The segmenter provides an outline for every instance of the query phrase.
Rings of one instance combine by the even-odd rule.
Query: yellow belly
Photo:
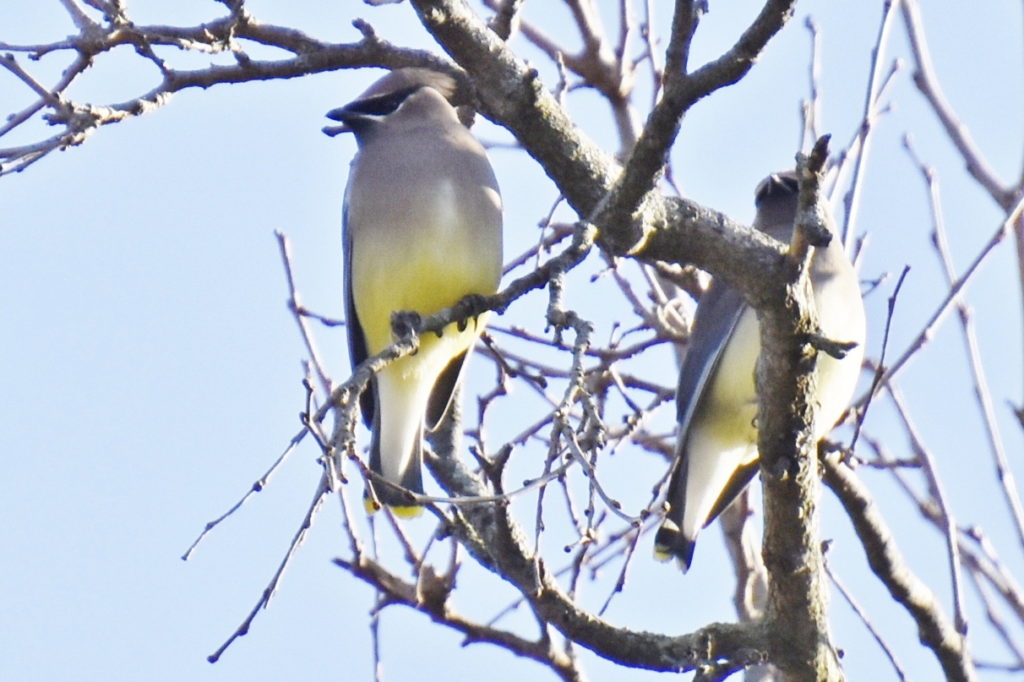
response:
[[[376,354],[392,343],[391,314],[398,311],[414,311],[424,316],[433,314],[456,303],[468,294],[493,294],[501,272],[491,258],[483,259],[473,251],[472,243],[460,243],[456,240],[421,240],[401,245],[389,243],[360,243],[352,258],[352,290],[355,306],[366,339],[368,354]],[[423,345],[431,342],[424,337]]]

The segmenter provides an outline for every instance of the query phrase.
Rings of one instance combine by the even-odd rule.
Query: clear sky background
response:
[[[342,318],[341,198],[354,142],[323,136],[324,113],[359,94],[381,72],[369,70],[183,92],[158,112],[98,131],[83,146],[51,155],[20,174],[0,178],[0,431],[3,472],[0,482],[0,679],[15,681],[373,679],[369,616],[374,594],[329,561],[345,551],[338,503],[330,499],[272,604],[215,666],[205,660],[237,626],[258,598],[301,521],[320,476],[316,449],[308,444],[293,454],[269,487],[213,533],[187,564],[179,558],[201,529],[249,488],[300,429],[304,348],[286,303],[287,290],[274,230],[289,235],[300,292],[310,309]],[[821,26],[823,127],[843,147],[858,127],[882,2],[839,3],[809,0],[741,83],[698,104],[688,116],[673,154],[677,181],[686,195],[747,223],[753,216],[752,189],[765,174],[790,165],[800,139],[799,103],[808,93],[809,15]],[[878,122],[856,231],[871,235],[860,266],[865,281],[891,275],[867,300],[870,356],[876,359],[895,273],[911,264],[893,325],[892,358],[901,353],[944,297],[941,274],[929,242],[930,220],[924,184],[901,144],[908,131],[944,185],[942,208],[959,273],[998,227],[1002,214],[971,181],[903,68],[887,98],[892,108]],[[1020,3],[994,0],[984,3],[923,2],[928,36],[945,91],[993,167],[1006,179],[1020,174],[1024,102]],[[923,439],[932,448],[959,522],[983,525],[1014,575],[1024,576],[1024,553],[1008,524],[974,401],[955,316],[950,316],[900,380]],[[732,620],[730,571],[718,531],[706,531],[689,575],[651,560],[642,546],[624,591],[606,615],[613,624],[681,634],[714,620]],[[1021,294],[1009,239],[997,249],[967,291],[1013,472],[1024,478],[1024,442],[1006,404],[1022,401]],[[380,625],[386,680],[549,679],[537,665],[487,645],[462,646],[461,637],[397,606],[385,611]],[[868,573],[860,546],[826,490],[823,536],[836,540],[829,559],[897,650],[912,680],[939,679],[934,659],[917,645],[915,626]],[[396,45],[432,46],[408,5],[372,8],[357,2],[247,0],[250,13],[336,43],[360,39],[350,20],[363,16]],[[506,255],[518,254],[537,239],[536,225],[558,194],[524,153],[496,148],[491,154],[506,200]],[[949,582],[942,542],[881,473],[863,471],[915,570],[938,594],[949,614]],[[136,96],[159,82],[154,68],[127,48],[102,57],[70,94],[83,101],[111,104]],[[57,0],[0,4],[0,43],[52,42],[75,30]],[[834,628],[850,680],[896,679],[869,635],[838,596],[833,597]],[[759,3],[713,1],[695,42],[694,64],[719,54],[755,14]],[[224,7],[208,1],[127,0],[135,23],[194,24],[220,16]],[[570,288],[568,304],[597,322],[597,337],[606,338],[613,320],[601,282],[588,289],[587,276],[602,266],[594,255]],[[666,465],[645,454],[621,453],[615,493],[642,501]],[[467,571],[455,602],[471,614],[492,614],[510,601],[510,593],[486,575]],[[608,113],[593,94],[571,95],[569,110],[596,140],[611,140]],[[989,661],[1008,661],[969,588],[975,654]],[[865,425],[897,457],[910,456],[906,438],[881,407]],[[348,375],[343,331],[317,330],[320,347],[336,379]],[[581,651],[593,680],[650,680],[656,674],[618,668]],[[0,75],[0,110],[16,112],[32,100],[25,87],[4,70]],[[543,297],[534,294],[501,319],[541,330]],[[568,26],[559,3],[527,2],[525,16],[550,27]],[[27,64],[43,83],[54,83],[67,59],[57,56]],[[664,383],[670,354],[663,348],[639,365]],[[603,603],[615,572],[584,588],[589,604]],[[899,18],[885,61],[909,54]],[[501,407],[510,433],[529,421],[512,401]],[[483,121],[474,129],[487,142],[509,141],[508,134]],[[176,63],[201,68],[212,58],[179,55]],[[24,143],[43,130],[40,124],[0,148]],[[539,65],[546,62],[518,39],[515,45]],[[609,23],[617,3],[600,2]],[[984,679],[1011,679],[987,670]]]

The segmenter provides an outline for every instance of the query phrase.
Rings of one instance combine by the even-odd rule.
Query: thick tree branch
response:
[[[690,40],[695,29],[698,1],[677,0],[668,50],[655,56],[656,37],[645,36],[649,54],[631,62],[626,46],[633,30],[626,1],[620,2],[620,43],[612,50],[592,0],[566,0],[585,44],[579,55],[564,56],[558,46],[534,30],[531,40],[609,98],[615,112],[629,115],[633,68],[649,58],[659,95],[640,138],[635,119],[622,141],[632,152],[614,157],[582,134],[536,73],[507,49],[505,39],[516,30],[524,2],[490,0],[502,9],[492,32],[459,0],[409,0],[455,62],[429,52],[400,49],[380,39],[366,22],[355,21],[363,39],[352,43],[326,43],[294,29],[260,23],[244,9],[244,0],[219,0],[229,13],[199,26],[134,25],[120,0],[59,0],[79,32],[66,39],[39,45],[0,44],[0,66],[34,99],[0,125],[0,137],[31,120],[46,120],[58,131],[46,140],[0,150],[0,174],[21,170],[51,151],[80,143],[99,127],[158,109],[180,90],[368,66],[425,66],[450,73],[460,81],[459,103],[470,102],[511,132],[552,178],[581,219],[573,245],[493,297],[469,298],[410,327],[395,345],[358,367],[349,381],[335,387],[318,360],[293,281],[290,302],[320,375],[325,404],[317,408],[309,372],[304,427],[285,454],[309,432],[321,445],[326,470],[307,519],[257,609],[264,606],[326,493],[338,489],[345,453],[356,460],[352,428],[357,395],[380,366],[417,349],[417,337],[489,310],[503,310],[526,291],[546,286],[554,293],[547,321],[577,332],[571,372],[494,347],[496,382],[491,399],[501,393],[509,376],[524,375],[536,393],[549,400],[545,379],[567,382],[563,399],[551,398],[552,411],[521,431],[525,438],[548,437],[552,455],[540,486],[556,479],[570,498],[565,478],[571,466],[595,482],[597,471],[571,431],[581,410],[586,438],[628,441],[652,407],[665,401],[665,388],[628,377],[613,363],[668,336],[641,293],[624,292],[642,326],[657,327],[654,337],[628,347],[596,347],[586,321],[559,306],[560,275],[582,261],[596,243],[610,260],[624,255],[645,263],[696,263],[737,287],[760,313],[763,354],[759,373],[760,427],[767,510],[764,557],[772,574],[768,615],[740,626],[716,624],[677,638],[616,627],[578,606],[575,592],[581,571],[598,563],[586,545],[602,530],[591,505],[584,513],[568,498],[569,516],[579,534],[575,564],[561,573],[549,570],[532,540],[512,516],[500,482],[512,442],[491,460],[478,452],[482,473],[463,466],[443,429],[427,462],[448,493],[474,501],[422,500],[478,562],[517,589],[541,623],[537,640],[471,622],[447,608],[448,584],[410,584],[360,552],[349,524],[354,557],[338,564],[386,593],[385,602],[409,604],[475,639],[491,641],[548,665],[564,679],[580,679],[571,650],[576,641],[614,662],[656,670],[696,669],[698,680],[723,679],[739,668],[766,661],[778,662],[792,679],[833,679],[840,674],[829,643],[816,516],[817,465],[809,429],[814,417],[813,352],[808,342],[816,328],[804,267],[809,245],[799,236],[785,253],[774,241],[692,201],[664,196],[657,186],[686,112],[700,99],[741,79],[792,14],[795,0],[767,0],[738,41],[721,56],[691,71]],[[862,490],[845,480],[841,465],[828,462],[876,572],[919,624],[922,640],[934,650],[949,679],[974,679],[971,657],[926,588],[899,566],[899,556]],[[1001,185],[942,96],[927,52],[916,2],[901,4],[918,69],[915,79],[974,177],[1009,214],[1006,222],[960,279],[950,282],[950,294],[921,336],[922,344],[944,312],[960,302],[961,289],[988,253],[1013,229],[1024,254],[1021,188]],[[150,91],[123,102],[98,104],[74,102],[68,94],[98,55],[127,46],[154,67]],[[1020,592],[996,558],[988,568],[985,553],[960,549],[966,566],[993,585],[1020,615]],[[607,426],[602,401],[616,389],[637,418],[625,426]],[[68,57],[63,74],[50,80],[38,76],[30,61],[62,52]],[[802,186],[803,223],[810,223],[819,200],[818,178],[811,172]],[[176,51],[217,55],[219,63],[197,70],[175,68]],[[626,386],[655,393],[646,409],[626,393]],[[565,350],[563,344],[516,331],[517,339]],[[570,638],[562,648],[551,646],[549,623]],[[333,439],[325,437],[322,423],[333,410],[338,421]],[[668,450],[669,435],[650,435],[650,450]],[[626,526],[634,549],[646,525],[640,522]],[[600,494],[610,511],[619,507],[593,483],[589,502]],[[963,542],[952,520],[945,520],[952,545]],[[577,459],[558,464],[567,440]],[[874,107],[891,79],[868,93]],[[663,305],[664,293],[652,287],[651,299]],[[231,639],[246,634],[252,615]],[[259,491],[274,468],[252,486]],[[414,555],[413,544],[402,537],[407,554]],[[474,437],[483,448],[483,425]]]
[[[506,649],[517,655],[532,659],[552,669],[563,681],[579,681],[583,679],[572,660],[545,638],[530,640],[507,631],[485,625],[469,619],[454,610],[447,600],[453,586],[441,576],[437,576],[428,568],[424,568],[417,585],[403,580],[377,562],[364,556],[358,556],[351,560],[339,558],[334,559],[335,564],[383,593],[386,604],[401,604],[412,608],[430,617],[433,621],[463,633],[466,637],[466,643],[490,643]]]
[[[641,247],[653,226],[637,220],[635,213],[655,187],[665,162],[665,157],[678,135],[682,118],[695,103],[712,92],[736,82],[748,72],[758,54],[791,16],[795,0],[773,0],[766,3],[759,15],[731,49],[716,60],[701,67],[691,74],[685,72],[690,39],[696,21],[693,2],[677,2],[667,54],[663,97],[652,110],[624,170],[598,213],[590,219],[599,226],[623,226],[605,235],[604,244],[614,253],[634,252]]]
[[[677,671],[699,669],[727,662],[733,670],[765,661],[763,646],[766,636],[762,623],[732,624],[711,624],[693,633],[675,637],[617,627],[581,608],[559,585],[540,557],[531,550],[522,528],[510,515],[507,503],[460,505],[452,510],[450,530],[480,563],[514,586],[526,599],[540,619],[552,625],[575,642],[614,662],[629,666],[661,671]],[[488,488],[455,457],[438,457],[430,461],[431,469],[454,495],[475,496],[487,493]]]
[[[782,668],[787,680],[842,680],[838,659],[829,639],[827,595],[819,537],[817,507],[819,480],[813,425],[816,411],[816,353],[806,341],[818,328],[809,275],[806,271],[807,257],[804,234],[813,233],[809,218],[817,215],[820,199],[819,188],[827,152],[827,138],[822,138],[808,158],[801,157],[798,169],[801,180],[800,204],[791,255],[784,257],[784,266],[790,272],[787,284],[779,288],[774,280],[764,288],[771,290],[774,300],[757,309],[762,348],[757,367],[759,453],[765,498],[764,561],[769,575],[768,620],[775,624],[772,662]]]
[[[613,187],[620,170],[611,157],[584,135],[539,80],[538,74],[510,51],[461,0],[412,0],[425,24],[438,41],[469,74],[485,113],[512,132],[534,159],[538,161],[579,215],[591,216]],[[623,243],[634,249],[632,255],[645,262],[694,263],[724,277],[744,294],[755,307],[765,305],[764,280],[785,280],[778,248],[771,239],[738,223],[723,214],[684,199],[668,198],[654,192],[645,195],[643,208],[634,207],[631,221],[625,223],[597,222],[597,244],[615,253]],[[706,85],[725,82],[738,66],[727,60],[721,67],[711,68]],[[746,56],[752,38],[742,38],[735,51]],[[643,243],[637,246],[636,235],[646,235]]]
[[[824,458],[824,479],[839,499],[851,520],[864,548],[870,566],[892,595],[916,621],[921,642],[933,650],[948,680],[955,681],[967,681],[977,679],[973,664],[965,647],[965,641],[942,612],[931,590],[909,570],[887,525],[875,506],[868,491],[848,467],[840,462],[837,455]]]

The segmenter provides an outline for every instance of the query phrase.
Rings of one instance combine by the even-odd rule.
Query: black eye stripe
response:
[[[345,107],[346,112],[357,113],[375,116],[384,116],[394,112],[410,95],[423,86],[414,86],[397,91],[357,101]]]
[[[797,194],[799,190],[799,183],[797,178],[792,175],[787,174],[785,175],[774,175],[768,180],[762,183],[755,198],[755,203],[759,205],[764,200],[770,197],[778,198],[787,195]]]
[[[795,193],[799,191],[799,183],[796,177],[790,176],[785,176],[780,179],[779,185],[788,192]]]

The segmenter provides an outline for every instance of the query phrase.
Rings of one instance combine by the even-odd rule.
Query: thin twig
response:
[[[825,569],[830,579],[841,595],[867,629],[892,666],[899,680],[906,680],[907,676],[905,670],[898,660],[895,653],[887,643],[876,628],[866,612],[832,569],[831,565],[826,560]]]
[[[968,128],[960,121],[942,92],[932,62],[923,27],[923,22],[917,0],[900,0],[900,5],[916,66],[914,82],[935,113],[949,138],[960,153],[968,171],[1003,209],[1009,211],[1016,200],[1011,192],[1005,189],[998,180],[994,171],[985,160],[980,150],[971,138]]]
[[[295,534],[283,559],[256,604],[232,635],[212,654],[206,659],[211,663],[217,662],[224,652],[236,639],[247,634],[253,622],[260,610],[267,608],[280,584],[285,572],[308,534],[314,520],[329,492],[327,477],[325,472],[321,477],[312,501],[300,527]]]
[[[865,97],[860,129],[858,134],[860,151],[855,161],[852,180],[848,191],[844,198],[845,211],[841,234],[842,240],[848,249],[855,235],[851,227],[855,225],[860,203],[859,199],[862,186],[862,171],[866,167],[870,148],[871,134],[879,105],[880,86],[882,82],[882,56],[889,40],[895,6],[899,4],[898,0],[885,0],[882,7],[882,16],[876,40],[872,49],[871,72]]]
[[[240,508],[255,494],[261,492],[269,482],[273,475],[286,459],[297,447],[309,432],[308,429],[304,429],[296,434],[278,457],[261,477],[254,482],[243,496],[223,514],[207,523],[201,532],[181,557],[183,561],[189,560],[198,546],[213,529],[232,515]]]
[[[322,389],[327,396],[333,392],[333,383],[327,374],[308,325],[302,312],[306,308],[301,304],[295,281],[291,260],[291,250],[290,243],[286,235],[279,230],[275,230],[275,236],[277,240],[286,276],[289,294],[288,306],[299,328],[305,346],[313,366],[317,373]]]
[[[893,379],[901,372],[909,361],[934,335],[935,331],[948,312],[954,307],[960,293],[999,243],[1009,235],[1014,224],[1024,213],[1024,197],[1022,197],[960,277],[950,287],[943,299],[932,314],[923,328],[894,363],[888,368],[881,381],[884,383]],[[861,397],[856,403],[862,403],[865,398]]]

